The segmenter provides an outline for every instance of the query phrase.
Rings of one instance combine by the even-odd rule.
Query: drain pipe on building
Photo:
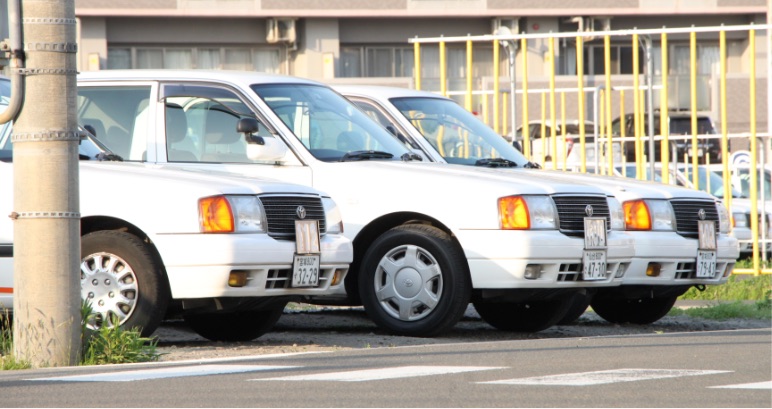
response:
[[[0,124],[12,121],[17,117],[23,104],[24,96],[24,77],[22,73],[25,63],[25,56],[23,48],[21,17],[21,0],[9,0],[8,5],[9,31],[9,40],[0,42],[0,52],[10,54],[11,82],[11,98],[8,106],[4,111],[0,112]]]

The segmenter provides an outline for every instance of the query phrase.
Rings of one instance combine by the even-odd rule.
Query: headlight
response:
[[[342,218],[339,210],[334,200],[330,198],[323,198],[322,201],[324,208],[325,212],[325,216],[327,224],[326,232],[332,234],[342,234],[344,230],[343,225]]]
[[[635,200],[626,202],[623,205],[625,221],[625,230],[632,230],[674,231],[675,221],[674,213],[672,207],[668,201],[662,200]]]
[[[749,227],[748,223],[748,219],[747,215],[743,212],[733,212],[732,217],[732,223],[733,227]],[[719,213],[719,217],[721,217],[720,214],[720,210]]]
[[[498,199],[500,228],[505,230],[546,229],[556,229],[557,223],[557,212],[554,203],[550,197],[546,196],[509,196]]]
[[[731,222],[727,208],[721,203],[716,203],[717,210],[719,218],[719,231],[722,233],[729,233],[731,230]]]
[[[264,224],[262,206],[257,196],[231,196],[221,195],[199,199],[199,213],[200,231],[204,233],[228,233],[232,232],[243,233],[264,232]]]
[[[610,213],[611,225],[611,230],[624,230],[625,224],[624,211],[621,204],[617,199],[613,197],[607,198]]]

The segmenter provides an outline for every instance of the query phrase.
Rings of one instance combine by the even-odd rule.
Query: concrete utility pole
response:
[[[26,63],[22,70],[26,89],[24,105],[14,125],[12,138],[14,149],[14,211],[11,216],[14,220],[14,352],[17,359],[30,362],[34,367],[75,365],[78,361],[80,348],[80,273],[78,149],[79,134],[76,115],[76,25],[73,0],[22,0],[23,41]]]

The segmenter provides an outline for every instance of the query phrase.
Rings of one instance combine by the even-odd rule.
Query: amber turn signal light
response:
[[[228,200],[223,196],[206,197],[199,200],[199,208],[200,228],[202,233],[229,233],[234,231],[234,223],[233,214]]]
[[[500,223],[502,229],[509,230],[522,230],[530,228],[530,221],[528,207],[524,198],[520,196],[507,196],[498,199]]]
[[[649,209],[644,200],[636,200],[623,203],[623,207],[625,216],[625,226],[627,230],[651,230],[652,224]]]

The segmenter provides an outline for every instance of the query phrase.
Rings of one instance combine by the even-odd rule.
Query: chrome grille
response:
[[[309,196],[290,196],[267,195],[259,197],[263,207],[266,217],[268,234],[273,237],[279,238],[294,239],[295,235],[295,222],[298,218],[296,213],[299,206],[303,206],[306,211],[306,220],[319,220],[319,224],[320,234],[324,234],[326,230],[325,214],[321,199],[322,198]]]
[[[676,232],[680,235],[687,237],[698,238],[698,222],[700,219],[698,215],[699,210],[702,209],[705,211],[705,220],[710,220],[715,221],[716,232],[719,232],[719,217],[716,205],[713,201],[703,200],[671,200],[670,202],[674,210],[676,221]]]
[[[559,230],[564,234],[572,236],[584,236],[584,218],[587,217],[585,211],[586,205],[591,205],[593,209],[593,217],[605,217],[607,230],[610,226],[610,213],[607,200],[604,196],[569,196],[562,195],[558,196],[551,196],[557,208],[559,219]]]

